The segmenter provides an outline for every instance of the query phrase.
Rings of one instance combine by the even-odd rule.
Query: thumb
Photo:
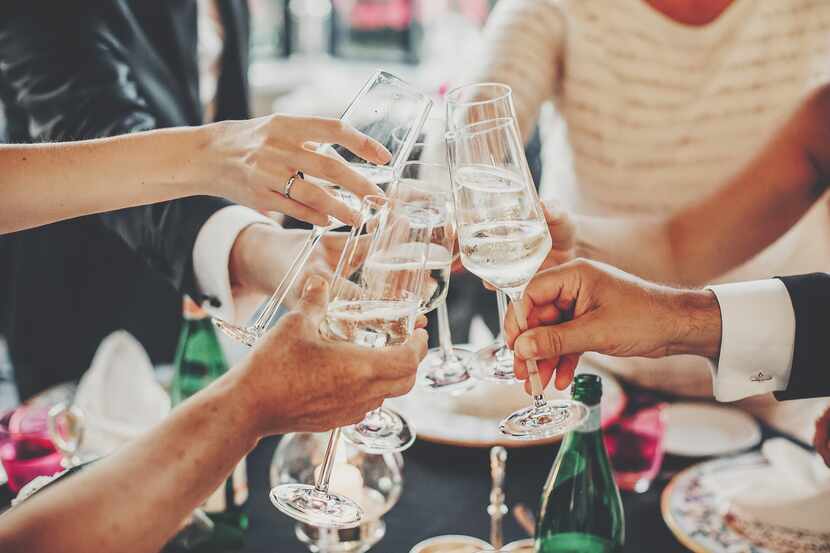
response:
[[[307,279],[304,287],[303,294],[295,308],[295,310],[300,312],[307,316],[313,324],[319,324],[322,320],[325,314],[328,302],[328,284],[326,280],[318,275],[312,275]]]
[[[514,346],[514,352],[522,359],[546,359],[564,356],[570,354],[579,354],[589,351],[602,351],[602,345],[596,338],[604,333],[597,331],[595,322],[591,316],[587,315],[564,323],[533,328],[521,334],[516,340]]]

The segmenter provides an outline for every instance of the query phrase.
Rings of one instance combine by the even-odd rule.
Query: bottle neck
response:
[[[588,416],[583,424],[578,428],[574,431],[581,434],[590,434],[599,431],[601,427],[601,405],[600,403],[590,406],[588,406],[589,412]]]

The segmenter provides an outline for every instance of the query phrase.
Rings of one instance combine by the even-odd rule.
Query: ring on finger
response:
[[[283,193],[287,198],[291,198],[290,194],[293,186],[297,178],[303,179],[304,175],[302,171],[298,171],[292,175],[286,182]]]

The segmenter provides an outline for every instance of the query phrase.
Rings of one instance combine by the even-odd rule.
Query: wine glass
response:
[[[420,304],[429,242],[432,230],[429,225],[412,224],[411,213],[419,209],[395,200],[377,196],[366,196],[361,205],[359,224],[353,228],[337,266],[326,316],[320,327],[320,334],[329,340],[346,341],[367,347],[382,347],[403,343],[413,331]],[[322,527],[345,528],[356,526],[363,519],[363,510],[353,499],[328,491],[341,431],[338,427],[332,431],[314,485],[295,483],[278,485],[271,490],[270,497],[274,505],[282,512],[304,523]],[[379,425],[375,430],[385,443],[411,443],[415,435],[408,423],[396,413],[382,408],[373,414]]]
[[[445,277],[446,251],[442,252],[438,244],[433,243],[434,237],[446,232],[449,222],[445,212],[442,216],[442,210],[421,202],[412,203],[403,201],[393,196],[388,201],[392,202],[393,209],[390,213],[398,219],[403,233],[408,235],[400,243],[370,255],[363,265],[364,287],[375,287],[372,283],[377,280],[379,288],[388,287],[387,281],[395,274],[405,275],[408,280],[424,255],[424,270],[420,273],[422,280],[416,313],[423,314],[434,308],[445,294],[447,281]],[[367,414],[360,423],[342,429],[345,439],[365,452],[378,454],[403,451],[411,446],[415,439],[415,433],[410,423],[398,413],[380,406]],[[435,270],[429,268],[430,255],[437,262]]]
[[[391,162],[382,166],[367,162],[344,147],[333,144],[321,144],[316,151],[343,161],[382,189],[393,181],[401,166],[405,162],[433,104],[431,99],[398,77],[383,71],[377,71],[367,82],[351,102],[340,119],[353,126],[357,130],[385,145],[392,155]],[[217,318],[213,319],[216,326],[231,337],[251,347],[270,328],[277,312],[311,254],[326,232],[344,224],[331,217],[327,226],[315,226],[274,292],[261,309],[254,323],[249,326],[241,326]],[[307,176],[306,180],[324,188],[339,199],[355,209],[359,209],[361,201],[352,194],[329,182]]]
[[[458,393],[469,389],[474,385],[468,367],[473,353],[452,347],[446,301],[452,264],[456,258],[453,252],[456,241],[455,219],[452,206],[452,191],[448,166],[444,163],[431,163],[420,161],[408,161],[403,167],[400,177],[390,188],[390,195],[399,200],[431,209],[435,215],[432,231],[432,237],[426,266],[430,281],[436,285],[427,299],[422,306],[422,315],[438,308],[439,339],[440,347],[432,349],[419,366],[419,383],[430,390]],[[439,141],[444,142],[442,133]]]
[[[500,118],[473,124],[448,134],[448,149],[462,262],[467,269],[506,293],[513,303],[515,315],[521,329],[527,329],[526,315],[521,301],[524,290],[546,257],[551,247],[551,237],[532,181],[516,126],[512,118]],[[584,404],[570,400],[545,401],[536,361],[527,360],[534,405],[515,412],[502,421],[499,428],[503,434],[520,439],[536,439],[561,434],[581,424],[589,412]]]
[[[507,85],[499,83],[477,83],[456,88],[447,93],[446,100],[447,122],[447,130],[452,131],[476,123],[494,119],[509,118],[516,122],[516,113],[512,95],[512,89]],[[508,301],[504,292],[497,290],[497,300],[499,320],[499,334],[494,342],[477,351],[473,363],[473,375],[480,379],[500,383],[515,383],[516,379],[513,369],[513,354],[507,346],[504,339],[504,320]]]

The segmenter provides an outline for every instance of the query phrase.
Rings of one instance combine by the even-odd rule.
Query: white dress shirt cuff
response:
[[[749,396],[785,390],[789,383],[795,339],[795,315],[789,295],[783,283],[777,279],[724,284],[708,287],[716,296],[720,307],[722,322],[722,334],[720,354],[717,364],[712,366],[715,398],[719,401],[735,401]]]
[[[237,311],[230,283],[229,264],[231,250],[239,234],[250,225],[259,223],[271,225],[277,225],[274,221],[246,207],[235,205],[223,208],[217,211],[204,223],[197,236],[193,250],[193,263],[196,283],[201,293],[215,298],[220,302],[220,307],[215,307],[206,302],[205,307],[211,315],[235,323]]]

